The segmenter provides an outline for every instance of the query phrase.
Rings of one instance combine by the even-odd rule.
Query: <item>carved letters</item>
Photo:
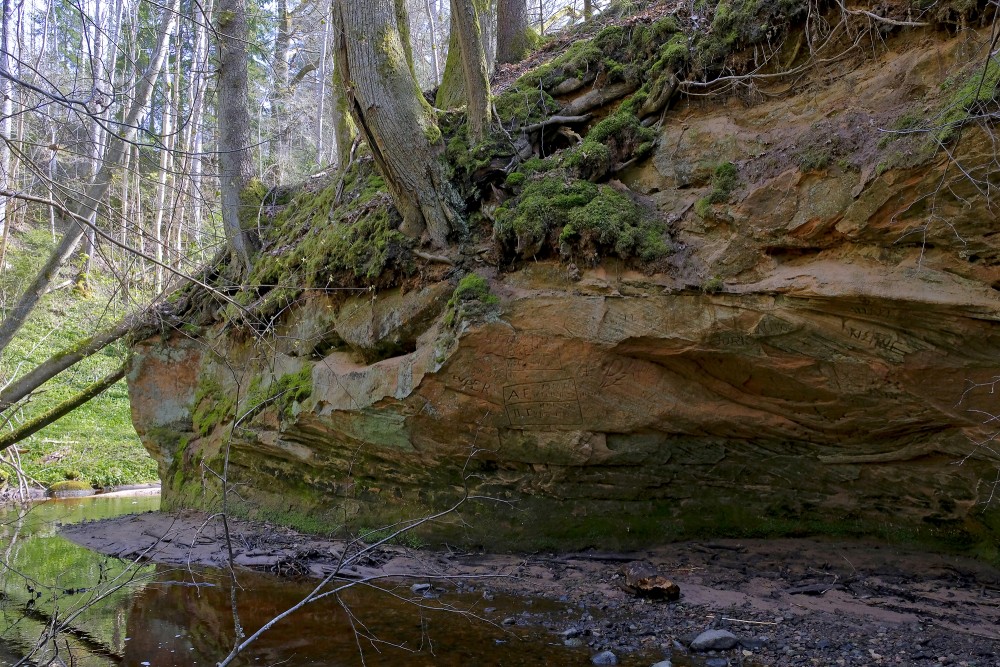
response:
[[[571,379],[552,380],[509,385],[503,388],[503,397],[509,420],[512,426],[530,425],[576,425],[582,423],[582,415],[575,382]]]

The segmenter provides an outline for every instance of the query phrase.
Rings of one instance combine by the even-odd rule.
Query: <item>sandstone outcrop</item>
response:
[[[219,499],[221,460],[228,452],[233,504],[249,514],[309,529],[371,528],[443,510],[467,494],[475,497],[453,514],[420,528],[424,540],[508,547],[612,546],[663,541],[689,535],[821,532],[955,540],[988,546],[1000,530],[1000,513],[993,501],[999,463],[988,415],[1000,413],[994,382],[1000,381],[1000,247],[989,186],[994,150],[983,130],[969,128],[953,155],[907,156],[907,144],[878,145],[894,118],[937,93],[937,82],[965,46],[923,34],[874,59],[829,64],[795,92],[752,105],[684,103],[667,114],[655,156],[617,177],[652,199],[672,225],[677,249],[666,270],[650,275],[611,260],[577,272],[554,260],[531,262],[510,273],[476,267],[500,303],[467,310],[450,300],[457,277],[407,291],[374,292],[343,301],[324,296],[303,299],[286,314],[263,356],[259,344],[216,324],[196,339],[174,334],[140,342],[129,378],[134,423],[162,470],[165,506],[213,506]],[[737,165],[741,181],[728,202],[697,206],[710,190],[713,170],[721,161]]]

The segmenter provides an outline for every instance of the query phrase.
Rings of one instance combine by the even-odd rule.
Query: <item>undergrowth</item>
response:
[[[23,471],[30,477],[46,485],[67,480],[75,480],[96,487],[102,487],[156,481],[157,475],[156,462],[146,453],[132,425],[126,383],[122,381],[73,412],[16,445]],[[114,304],[114,285],[110,279],[95,272],[90,279],[91,295],[86,299],[66,288],[53,291],[46,295],[0,358],[0,374],[6,381],[23,374],[58,351],[71,347],[100,328],[109,325],[122,315]],[[10,429],[74,396],[87,386],[116,369],[126,358],[128,351],[124,342],[119,342],[80,362],[44,385],[4,428]],[[34,228],[17,234],[18,248],[7,255],[11,263],[0,278],[0,285],[5,303],[22,291],[26,282],[35,273],[37,260],[48,256],[53,244],[45,228]],[[11,482],[13,475],[10,466],[0,463],[0,485]],[[60,276],[72,276],[79,268],[71,263]]]

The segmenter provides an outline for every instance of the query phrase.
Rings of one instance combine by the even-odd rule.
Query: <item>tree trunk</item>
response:
[[[345,170],[348,161],[350,149],[357,133],[357,129],[352,119],[343,82],[338,74],[340,69],[335,69],[331,87],[331,101],[336,151],[337,166],[338,170]],[[335,64],[335,68],[340,66]]]
[[[191,86],[193,93],[191,117],[191,167],[189,177],[189,195],[192,207],[193,231],[198,249],[202,247],[203,225],[202,201],[203,159],[202,154],[204,142],[204,134],[202,127],[205,105],[205,94],[209,77],[197,73],[200,68],[207,70],[210,66],[210,53],[208,36],[209,28],[212,24],[212,3],[208,2],[203,4],[200,13],[201,19],[196,29],[195,66],[192,70]]]
[[[243,209],[245,191],[251,183],[252,169],[250,149],[250,118],[248,106],[247,25],[246,0],[219,0],[216,13],[218,17],[218,58],[219,64],[218,109],[221,198],[223,226],[225,234],[242,276],[248,275],[250,270],[250,244],[241,222],[248,215]]]
[[[93,26],[93,35],[89,55],[91,75],[91,86],[96,91],[103,91],[106,83],[108,92],[112,89],[114,81],[104,81],[104,76],[107,69],[104,62],[104,55],[106,27],[104,23],[107,15],[101,12],[103,5],[99,2],[94,4],[94,12],[91,22]],[[101,157],[104,151],[104,126],[108,118],[107,109],[96,114],[91,120],[89,129],[91,144],[91,151],[87,174],[88,181],[92,181],[100,169]],[[93,229],[86,229],[85,242],[83,251],[84,263],[75,281],[78,290],[85,294],[89,292],[89,279],[96,250],[96,236]],[[90,29],[85,27],[84,35]]]
[[[270,161],[272,166],[274,183],[281,183],[284,169],[288,160],[288,126],[287,102],[289,94],[289,68],[288,59],[291,35],[291,17],[287,5],[287,0],[277,0],[277,28],[272,62],[273,82],[271,105],[271,138],[269,144]]]
[[[12,139],[13,99],[13,86],[8,74],[11,70],[10,45],[10,32],[13,19],[13,0],[2,0],[2,26],[0,26],[0,96],[2,103],[0,110],[0,189],[5,191],[13,190],[12,175],[12,157],[9,143]],[[5,250],[9,224],[8,213],[9,203],[7,197],[0,196],[0,232],[4,240],[3,246]],[[0,272],[4,268],[0,264]]]
[[[149,311],[144,311],[126,318],[110,328],[96,333],[72,347],[57,353],[25,374],[8,384],[0,393],[0,412],[6,410],[61,372],[101,350],[126,335],[146,328],[154,321]]]
[[[156,196],[156,211],[153,226],[154,255],[157,262],[163,262],[166,256],[168,242],[165,228],[169,221],[165,222],[165,215],[168,208],[168,176],[173,170],[173,97],[175,90],[171,84],[169,58],[164,63],[164,97],[160,115],[161,117],[159,156]],[[162,290],[164,277],[163,267],[158,264],[155,269],[154,292],[158,293]]]
[[[433,85],[437,86],[441,81],[436,29],[436,25],[434,13],[431,7],[430,0],[424,0],[424,4],[429,26],[429,31]]]
[[[440,158],[444,147],[434,113],[423,97],[416,82],[408,52],[407,27],[399,21],[402,0],[336,0],[334,7],[336,65],[350,111],[361,134],[366,140],[403,220],[401,231],[415,239],[426,232],[435,246],[444,247],[457,216],[452,208],[450,189]]]
[[[326,111],[325,106],[327,94],[327,75],[328,55],[331,27],[331,22],[327,20],[324,30],[320,61],[320,74],[318,83],[317,100],[318,107],[316,123],[316,163],[319,168],[326,163],[324,159],[325,145],[325,135],[324,123]]]
[[[93,223],[99,203],[103,201],[112,181],[112,174],[119,168],[126,145],[133,139],[147,112],[151,95],[164,60],[169,42],[168,35],[178,12],[179,0],[168,0],[163,6],[158,33],[158,42],[150,57],[150,65],[135,91],[135,97],[126,114],[120,130],[108,143],[100,171],[87,187],[83,197],[73,205],[73,211],[82,218]],[[33,281],[0,325],[0,351],[5,349],[54,279],[58,270],[75,250],[86,227],[75,220],[70,220],[69,228]]]
[[[469,136],[472,143],[480,143],[488,132],[491,119],[490,104],[490,87],[480,25],[476,10],[472,0],[451,0],[452,16],[457,18],[452,24],[458,28],[463,75],[467,102],[467,117],[469,125]]]
[[[452,9],[450,19],[450,31],[448,52],[442,79],[435,101],[437,107],[443,109],[451,109],[464,105],[467,100],[466,94],[462,44],[461,39],[460,13]],[[481,40],[485,57],[487,74],[493,69],[493,59],[490,54],[495,53],[495,49],[489,48],[489,41],[487,33],[492,34],[495,30],[486,30],[487,25],[492,23],[494,17],[490,9],[490,0],[464,0],[472,4],[480,23]]]
[[[79,394],[65,401],[43,414],[29,421],[13,431],[0,436],[0,452],[26,438],[71,412],[108,389],[125,376],[127,366],[123,365],[100,380],[90,385]]]
[[[530,49],[532,40],[530,36],[528,19],[527,0],[498,0],[497,19],[497,62],[503,64],[520,62],[527,54]]]
[[[450,17],[450,26],[449,43],[443,76],[435,100],[435,106],[441,109],[453,109],[462,105],[465,99],[464,78],[461,57],[461,48],[459,38],[458,18],[452,10]]]

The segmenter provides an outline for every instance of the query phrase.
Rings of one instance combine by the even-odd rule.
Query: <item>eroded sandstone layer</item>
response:
[[[994,150],[986,132],[970,127],[954,151],[914,157],[880,132],[908,110],[934,104],[942,76],[968,50],[968,40],[923,36],[864,62],[830,63],[796,93],[753,104],[684,104],[669,113],[654,157],[620,176],[625,184],[651,197],[671,224],[677,250],[668,269],[650,276],[609,260],[589,269],[542,260],[507,274],[473,264],[500,304],[448,305],[458,277],[404,292],[393,290],[340,300],[321,295],[303,299],[285,315],[275,336],[262,343],[217,324],[194,338],[178,334],[138,343],[129,382],[136,428],[160,463],[166,507],[217,506],[225,455],[234,506],[254,516],[318,530],[376,527],[442,510],[468,494],[482,497],[420,530],[424,540],[518,547],[612,546],[664,541],[686,535],[810,532],[858,533],[994,544],[1000,521],[993,499],[999,463],[988,415],[1000,413],[991,382],[1000,376],[1000,342],[996,223],[990,188]],[[713,169],[723,160],[737,165],[741,182],[727,203],[695,206],[711,190]]]

